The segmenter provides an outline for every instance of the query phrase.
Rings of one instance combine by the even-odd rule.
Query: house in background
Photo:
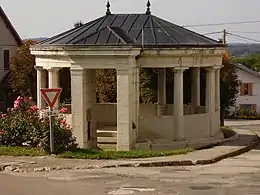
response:
[[[8,105],[10,98],[11,95],[12,97],[12,91],[10,88],[8,80],[8,75],[10,71],[10,62],[11,58],[15,55],[17,47],[21,45],[22,41],[20,37],[10,21],[1,6],[0,7],[0,111],[5,109]]]
[[[237,107],[241,109],[255,111],[260,113],[260,73],[259,73],[248,68],[240,64],[236,64],[238,78],[240,81],[240,87],[239,94],[237,98]]]

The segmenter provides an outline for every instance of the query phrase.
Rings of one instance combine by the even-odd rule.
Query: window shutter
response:
[[[240,87],[240,96],[244,96],[244,84],[241,84]]]
[[[251,96],[253,95],[252,88],[252,83],[249,83],[248,86],[248,95]]]
[[[9,70],[10,66],[9,67],[10,61],[10,54],[9,50],[5,50],[3,51],[4,53],[4,68],[5,70]]]
[[[242,104],[238,105],[240,106],[240,111],[244,110],[244,105]]]

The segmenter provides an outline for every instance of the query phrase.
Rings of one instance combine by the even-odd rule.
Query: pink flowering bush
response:
[[[40,147],[49,152],[49,117],[40,117],[39,110],[35,104],[33,103],[31,98],[25,98],[20,96],[15,100],[13,108],[7,110],[7,113],[3,114],[0,114],[0,145],[13,146],[21,146],[28,145],[32,147]],[[72,135],[71,129],[62,115],[58,115],[60,116],[55,117],[54,125],[55,143],[55,149],[56,153],[58,153],[78,147],[75,143],[75,139]],[[62,113],[66,113],[66,108],[62,108],[59,112]]]

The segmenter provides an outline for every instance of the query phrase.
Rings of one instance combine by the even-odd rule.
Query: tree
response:
[[[116,103],[117,101],[117,79],[116,70],[114,69],[98,69],[96,73],[97,73],[97,93],[98,99],[100,103],[105,103],[109,102],[112,103]]]
[[[258,72],[260,71],[260,54],[253,53],[246,56],[238,57],[231,58],[233,59],[230,60],[234,63],[239,63],[245,66],[246,66],[246,67]]]
[[[101,69],[97,70],[97,95],[100,103],[106,103],[108,102],[112,103],[116,103],[117,101],[117,79],[116,70],[114,69]],[[157,75],[154,69],[140,69],[140,101],[143,103],[155,103],[157,98],[157,92],[156,94],[157,86]]]
[[[157,76],[156,69],[148,68],[141,68],[140,71],[140,99],[141,103],[156,103],[157,99]]]
[[[221,70],[220,86],[221,92],[220,91],[221,97],[221,125],[224,125],[224,118],[225,112],[227,112],[231,107],[235,106],[237,97],[239,92],[239,79],[238,79],[236,67],[234,65],[230,60],[230,58],[226,54],[223,58],[223,63],[224,67]]]
[[[30,54],[30,46],[31,46],[37,42],[30,40],[28,40],[20,47],[18,49],[14,57],[13,58],[12,57],[10,71],[11,69],[10,80],[10,84],[14,92],[15,92],[22,96],[27,97],[32,97],[35,101],[37,94],[37,72],[34,67],[35,65],[35,58],[34,56]],[[60,85],[63,89],[63,91],[61,95],[61,102],[66,101],[70,101],[71,94],[70,83],[70,72],[69,68],[63,68],[60,72]]]
[[[29,49],[31,45],[35,44],[35,42],[30,40],[25,42],[22,46],[18,48],[16,53],[14,57],[12,58],[11,63],[10,69],[11,71],[10,81],[12,89],[19,94],[26,97],[31,97],[36,98],[36,79],[37,77],[35,68],[34,70],[35,61],[35,57],[30,54],[30,49]]]

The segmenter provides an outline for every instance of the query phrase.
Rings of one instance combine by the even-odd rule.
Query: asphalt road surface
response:
[[[5,173],[0,173],[0,187],[1,195],[56,195],[60,194],[65,195],[194,195],[260,195],[260,146],[253,150],[238,157],[227,159],[215,164],[205,166],[183,167],[142,168],[124,168],[78,171],[61,171],[46,173],[12,173],[12,175]],[[256,129],[260,129],[260,125],[250,127]],[[248,128],[248,126],[244,126],[240,128]]]

